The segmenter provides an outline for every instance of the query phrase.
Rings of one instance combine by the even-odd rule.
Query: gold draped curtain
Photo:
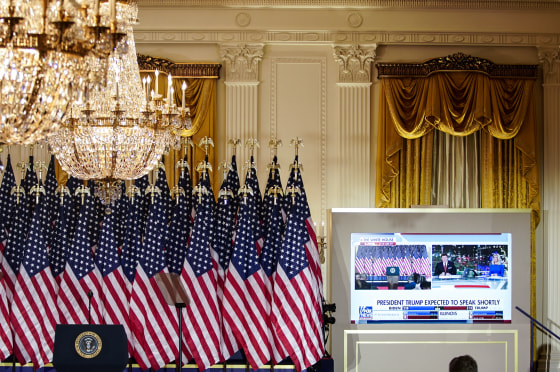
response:
[[[217,81],[221,65],[213,63],[176,63],[166,59],[138,54],[138,60],[141,78],[149,76],[151,80],[149,90],[155,89],[155,70],[159,71],[158,80],[158,92],[166,99],[168,90],[168,77],[171,73],[172,79],[173,95],[174,103],[180,108],[183,102],[183,93],[182,86],[184,81],[187,85],[185,92],[185,106],[190,108],[192,123],[191,129],[182,132],[182,137],[191,137],[194,147],[184,146],[178,150],[171,150],[164,158],[164,162],[168,183],[171,189],[177,184],[180,172],[176,167],[177,162],[183,159],[186,151],[190,169],[190,174],[194,184],[198,183],[199,175],[196,169],[198,164],[204,160],[206,155],[204,148],[199,146],[201,139],[207,137],[216,143],[217,123],[217,103],[216,99]],[[214,171],[211,175],[211,182],[214,191],[219,188],[219,179],[214,147],[208,146],[208,160]]]
[[[215,139],[216,127],[216,78],[190,78],[178,76],[172,76],[172,80],[174,95],[174,101],[180,108],[182,104],[182,85],[185,81],[187,85],[185,92],[185,106],[190,108],[192,120],[192,129],[183,131],[182,136],[191,138],[195,147],[186,147],[191,176],[194,182],[198,181],[198,174],[195,167],[205,158],[205,151],[199,145],[201,139],[205,137]],[[178,150],[172,149],[164,158],[164,162],[168,183],[171,189],[177,184],[181,171],[175,167],[179,160],[183,160],[185,153],[185,146]],[[166,97],[168,78],[168,73],[160,72],[158,77],[159,93]],[[155,89],[155,70],[140,70],[141,79],[149,75],[152,81],[150,89]],[[210,163],[215,170],[215,153],[213,147],[208,147],[208,155]],[[218,177],[213,175],[213,189],[216,189],[214,184]]]
[[[531,224],[532,244],[532,312],[535,313],[535,242],[534,233],[540,219],[540,194],[536,143],[534,79],[529,78],[501,77],[497,78],[479,71],[439,71],[426,76],[396,77],[382,77],[380,97],[376,192],[376,207],[407,208],[413,205],[430,205],[433,167],[434,129],[456,136],[466,136],[481,130],[480,159],[480,204],[482,208],[530,208],[532,212]]]

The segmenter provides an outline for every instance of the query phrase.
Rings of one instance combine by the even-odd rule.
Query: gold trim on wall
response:
[[[459,52],[448,56],[431,59],[422,63],[380,63],[376,64],[378,71],[378,78],[393,77],[425,77],[437,72],[452,71],[478,71],[492,77],[507,78],[525,78],[536,79],[538,75],[538,65],[514,65],[496,64],[486,59],[463,54]]]
[[[164,58],[148,56],[141,54],[136,54],[140,71],[152,71],[159,70],[172,75],[176,78],[213,78],[218,79],[222,65],[218,63],[176,63]]]

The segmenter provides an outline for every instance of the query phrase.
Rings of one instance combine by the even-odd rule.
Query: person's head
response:
[[[478,372],[477,364],[475,360],[469,355],[459,356],[454,358],[450,361],[449,368],[449,372]]]
[[[500,264],[501,262],[501,258],[499,254],[495,252],[494,252],[492,256],[492,264]]]
[[[446,253],[442,253],[441,258],[441,259],[443,263],[447,263],[448,259],[448,255]]]

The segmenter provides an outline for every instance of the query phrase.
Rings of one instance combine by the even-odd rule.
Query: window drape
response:
[[[524,76],[529,69],[517,65],[507,71],[521,71],[520,77],[502,76],[496,77],[480,70],[490,70],[492,66],[485,61],[481,64],[474,61],[474,68],[442,69],[419,76],[381,76],[381,83],[377,158],[376,207],[406,208],[416,205],[430,205],[437,190],[433,189],[432,178],[441,176],[441,170],[434,174],[434,164],[441,165],[443,157],[450,156],[449,152],[442,154],[433,149],[442,150],[441,135],[434,135],[437,130],[453,136],[469,136],[475,133],[479,136],[479,162],[475,166],[465,157],[464,164],[472,168],[461,173],[466,177],[480,176],[480,190],[474,190],[461,201],[475,201],[468,198],[479,198],[481,208],[531,208],[531,314],[536,314],[536,284],[535,231],[540,219],[540,198],[536,140],[536,126],[534,89],[536,74],[531,77]],[[435,61],[454,65],[454,59],[465,60],[465,56],[460,54]],[[441,202],[452,207],[460,207],[457,200],[448,199]],[[412,70],[421,71],[433,67],[428,65],[412,65]],[[390,65],[393,70],[407,70],[396,65]],[[447,188],[457,188],[462,185],[447,184]],[[454,148],[453,156],[459,156]],[[439,188],[444,183],[439,179]],[[462,155],[469,156],[469,150]]]
[[[181,171],[176,166],[177,162],[184,159],[186,149],[191,174],[194,184],[198,183],[199,175],[196,171],[197,165],[205,159],[206,153],[199,145],[201,139],[205,137],[210,138],[214,141],[217,127],[217,103],[216,99],[217,85],[217,76],[186,77],[172,74],[173,100],[179,108],[182,104],[182,82],[188,83],[185,92],[185,106],[190,108],[193,127],[180,133],[184,137],[191,137],[194,147],[182,146],[177,150],[173,149],[163,157],[168,183],[171,189],[177,184]],[[164,70],[159,72],[158,81],[160,94],[167,91],[168,77],[168,72]],[[152,88],[155,84],[155,69],[140,70],[141,79],[150,75]],[[208,149],[208,159],[213,169],[216,169],[215,150],[211,145]],[[214,190],[219,189],[218,171],[211,175],[211,183]],[[173,66],[178,66],[179,72],[183,67],[180,63],[162,66],[173,72]],[[196,70],[197,64],[190,64],[190,68]],[[150,57],[150,61],[163,61],[160,59],[155,59]],[[198,70],[204,72],[204,63]],[[215,74],[215,68],[209,71]]]
[[[540,214],[540,201],[535,131],[534,94],[534,81],[530,79],[492,78],[481,72],[460,71],[436,73],[427,77],[415,78],[383,78],[381,82],[377,168],[376,206],[398,208],[431,204],[432,163],[434,140],[434,129],[456,136],[466,136],[481,130],[480,152],[481,204],[482,208],[531,208],[537,226]]]

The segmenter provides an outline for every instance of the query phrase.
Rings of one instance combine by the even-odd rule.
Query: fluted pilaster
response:
[[[258,132],[258,103],[259,65],[263,56],[263,44],[253,44],[247,45],[222,45],[220,51],[222,60],[224,61],[225,72],[226,100],[226,138],[231,139],[240,139],[244,141],[250,138],[257,138]],[[237,151],[240,161],[248,160],[248,152],[243,145]]]
[[[370,147],[371,141],[371,68],[375,58],[376,45],[340,45],[334,47],[334,57],[339,66],[338,88],[339,96],[339,120],[341,157],[340,166],[341,206],[348,207],[368,207],[370,203],[373,184],[370,172],[371,151]]]
[[[557,333],[560,320],[560,276],[558,269],[560,265],[560,228],[560,194],[557,189],[560,184],[560,153],[557,146],[560,140],[560,62],[558,48],[539,49],[539,58],[543,68],[544,135],[544,155],[543,172],[544,176],[543,193],[543,210],[546,216],[543,220],[546,239],[547,263],[547,276],[545,280],[548,301],[547,312],[548,322],[547,326]],[[558,344],[554,344],[549,359],[549,371],[560,371],[560,353]]]

